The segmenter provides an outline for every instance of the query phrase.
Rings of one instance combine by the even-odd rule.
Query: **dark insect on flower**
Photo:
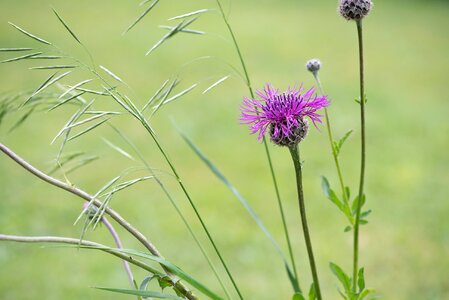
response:
[[[321,123],[321,115],[316,111],[329,105],[326,96],[316,96],[314,87],[303,93],[303,87],[288,89],[281,94],[269,84],[263,91],[257,91],[257,95],[263,100],[244,98],[241,110],[241,120],[243,124],[249,124],[251,134],[258,133],[258,140],[260,141],[268,129],[271,140],[276,144],[282,146],[294,147],[305,138],[308,132],[309,126],[308,122],[305,117],[309,118],[316,127],[316,122]]]
[[[372,1],[370,0],[342,0],[340,1],[339,10],[340,14],[346,19],[349,20],[360,20],[366,16],[370,11],[373,5]]]

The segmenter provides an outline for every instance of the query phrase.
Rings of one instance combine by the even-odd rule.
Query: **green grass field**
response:
[[[89,62],[89,57],[61,25],[51,10],[51,5],[59,12],[91,52],[97,67],[103,65],[121,77],[132,88],[123,90],[141,107],[165,80],[177,74],[181,80],[178,91],[200,82],[192,92],[161,109],[152,120],[152,124],[204,218],[247,299],[290,299],[292,294],[289,282],[276,251],[236,199],[188,147],[176,131],[174,123],[194,141],[240,191],[261,217],[285,250],[286,246],[263,146],[238,121],[241,99],[249,94],[244,84],[227,63],[240,70],[239,62],[224,24],[216,11],[205,14],[189,28],[206,31],[206,35],[179,34],[145,57],[145,53],[166,32],[157,25],[174,25],[169,17],[204,8],[216,8],[215,1],[163,1],[131,31],[122,37],[122,33],[143,10],[138,1],[0,0],[0,48],[42,46],[8,25],[9,21],[51,42],[82,61]],[[367,284],[388,300],[449,300],[449,203],[448,199],[449,99],[448,93],[449,49],[449,3],[445,1],[399,1],[375,1],[375,8],[365,22],[368,159],[366,188],[370,223],[361,228],[361,264],[366,270]],[[313,78],[303,67],[307,60],[315,56],[322,60],[321,80],[332,102],[330,112],[335,134],[339,137],[352,128],[354,132],[343,149],[341,158],[347,183],[356,194],[359,169],[359,107],[354,101],[358,94],[358,72],[356,26],[343,20],[336,12],[337,1],[274,1],[246,0],[231,2],[230,19],[246,60],[253,86],[258,89],[269,82],[283,89],[296,83],[314,84]],[[0,299],[126,299],[130,298],[93,289],[94,286],[128,288],[128,282],[119,260],[94,251],[0,242]],[[0,233],[23,235],[53,235],[79,237],[83,225],[72,226],[82,207],[80,199],[39,181],[0,154]],[[352,252],[351,234],[342,232],[346,221],[324,196],[320,187],[320,176],[325,175],[337,190],[337,179],[325,131],[322,125],[319,131],[313,130],[301,146],[304,163],[304,185],[312,237],[325,299],[338,299],[337,282],[329,270],[329,262],[336,262],[350,272]],[[158,247],[165,257],[217,291],[219,287],[194,242],[156,183],[149,181],[136,185],[113,199],[111,206],[138,228]],[[8,115],[0,124],[0,141],[45,172],[53,167],[60,143],[49,144],[76,109],[71,105],[50,112],[35,112],[18,129],[8,132],[24,112]],[[103,126],[67,145],[67,152],[84,151],[101,158],[67,175],[70,182],[93,194],[110,179],[137,162],[125,158],[106,144],[104,138],[130,151],[109,126]],[[297,257],[302,287],[307,288],[311,281],[298,213],[293,169],[287,150],[270,145]],[[219,267],[218,262],[185,197],[172,176],[165,173],[169,169],[150,137],[137,122],[128,117],[120,116],[110,121],[134,141],[153,167],[163,171],[161,177]],[[27,68],[49,64],[38,60],[23,60],[13,63],[0,64],[0,93],[14,93],[37,88],[52,72]],[[85,237],[111,246],[113,242],[103,226]],[[98,96],[95,109],[120,109],[108,98]],[[126,248],[141,248],[134,239],[119,229]],[[232,72],[232,77],[206,94],[201,93],[215,81]],[[81,72],[62,82],[73,84],[93,75]],[[14,57],[15,53],[0,53],[0,60]],[[136,278],[142,280],[146,274],[136,270]],[[206,55],[217,58],[195,60]]]

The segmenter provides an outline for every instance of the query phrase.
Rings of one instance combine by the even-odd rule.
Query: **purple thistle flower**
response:
[[[248,124],[252,135],[258,132],[258,140],[260,141],[268,129],[272,141],[276,144],[282,146],[294,147],[306,136],[309,128],[308,121],[304,118],[308,116],[316,128],[316,123],[321,123],[321,115],[316,112],[318,110],[329,105],[326,96],[316,96],[314,87],[303,93],[302,85],[298,88],[288,88],[285,92],[281,94],[268,83],[263,91],[256,91],[261,100],[256,99],[244,98],[240,118],[242,124]]]

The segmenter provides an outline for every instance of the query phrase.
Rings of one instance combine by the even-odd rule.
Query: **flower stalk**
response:
[[[313,251],[312,244],[307,221],[306,214],[306,210],[304,200],[304,196],[302,182],[302,170],[299,150],[297,145],[293,147],[289,147],[290,152],[294,165],[296,177],[298,195],[298,199],[301,219],[303,232],[307,250],[311,270],[316,294],[318,300],[322,299],[317,271]]]
[[[358,260],[359,258],[359,232],[361,208],[363,194],[365,174],[366,154],[365,120],[365,109],[366,99],[364,91],[364,66],[363,45],[363,41],[362,20],[356,20],[358,37],[359,55],[360,79],[360,106],[361,128],[361,162],[360,177],[358,197],[359,201],[358,202],[355,221],[354,229],[353,242],[353,284],[352,282],[353,293],[357,293]]]

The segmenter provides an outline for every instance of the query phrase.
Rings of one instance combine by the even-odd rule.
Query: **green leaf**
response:
[[[365,290],[361,292],[359,296],[359,300],[362,300],[369,295],[374,293],[376,291],[373,289],[365,289]]]
[[[32,48],[0,48],[0,52],[12,52],[29,51],[34,49]]]
[[[100,64],[100,68],[103,70],[116,80],[126,85],[126,83],[119,77],[114,73],[105,67],[101,65]]]
[[[42,52],[36,52],[38,53],[33,53],[24,55],[17,57],[8,59],[1,61],[0,62],[1,63],[5,63],[12,62],[20,60],[26,59],[42,54]]]
[[[68,69],[80,67],[77,65],[54,65],[52,66],[43,66],[31,67],[30,70],[40,70],[57,69]]]
[[[358,283],[359,291],[363,291],[365,288],[365,283],[364,272],[364,268],[361,268],[358,273]]]
[[[49,45],[51,45],[51,43],[30,33],[26,31],[18,26],[10,22],[8,23],[24,34],[33,39],[39,42]]]
[[[365,211],[360,214],[360,218],[365,218],[369,215],[370,215],[372,211],[371,209],[366,211]]]
[[[148,285],[151,280],[159,276],[157,275],[148,275],[150,276],[146,276],[142,281],[139,287],[139,290],[146,290]]]
[[[301,289],[299,285],[298,280],[295,276],[291,271],[287,263],[285,261],[284,265],[289,279],[294,291],[297,293],[302,293]]]
[[[302,294],[298,292],[294,294],[292,298],[292,300],[306,300]]]
[[[357,209],[359,205],[359,197],[357,196],[354,200],[352,206],[352,213],[355,217],[355,215],[357,211]],[[363,208],[364,205],[366,201],[366,197],[363,193],[362,200],[360,203],[361,208]]]
[[[78,38],[75,34],[69,27],[65,21],[60,16],[56,11],[54,8],[53,11],[59,20],[71,35],[78,43],[82,45],[81,41]]]
[[[344,230],[344,232],[348,232],[352,230],[352,226],[346,226]]]
[[[315,287],[316,286],[312,283],[310,288],[309,291],[309,300],[315,300],[317,297]]]
[[[139,22],[152,10],[159,1],[160,0],[155,0],[138,18],[127,28],[123,34],[125,34],[130,30]]]
[[[54,76],[58,73],[55,73],[48,78],[43,84],[36,89],[33,93],[22,105],[22,106],[27,104],[32,98],[50,86],[63,78],[71,73],[73,71],[68,71],[56,77]]]
[[[181,29],[180,32],[184,33],[188,33],[202,35],[206,34],[206,32],[197,30],[189,29]],[[168,31],[175,29],[173,28],[175,27],[171,26],[160,25],[159,28],[165,29],[170,30]]]
[[[108,288],[96,287],[96,289],[107,291],[124,294],[141,296],[144,297],[151,297],[161,299],[167,299],[182,300],[183,298],[173,295],[165,294],[157,292],[149,291],[126,289]]]
[[[184,14],[173,17],[168,19],[169,21],[174,20],[181,19],[196,15],[205,13],[206,12],[210,11],[210,9],[199,9],[201,10],[194,11]]]
[[[249,204],[246,200],[240,193],[231,183],[221,172],[201,151],[188,137],[183,134],[178,131],[182,137],[199,158],[204,162],[220,181],[222,181],[225,185],[234,195],[244,207],[259,227],[264,233],[271,242],[283,260],[284,264],[288,266],[287,260],[281,249],[269,231],[265,226],[262,221]]]
[[[354,131],[352,130],[348,131],[338,142],[334,142],[334,146],[337,157],[338,156],[343,145],[348,138],[351,134]]]
[[[168,287],[171,286],[170,282],[170,278],[168,276],[160,277],[160,276],[156,279],[158,279],[159,285],[162,290],[163,290]]]
[[[212,299],[217,300],[222,300],[222,298],[210,290],[204,285],[190,275],[185,272],[175,265],[168,261],[160,257],[157,257],[149,254],[134,250],[130,249],[118,249],[113,249],[123,253],[137,256],[151,260],[157,262],[162,265],[166,267],[169,271],[180,278],[184,280]]]
[[[351,291],[351,287],[350,278],[339,266],[334,263],[331,262],[330,264],[330,268],[333,273],[343,285],[344,289],[348,295],[349,295]]]
[[[331,189],[328,181],[326,177],[322,176],[322,184],[321,184],[323,192],[328,199],[332,202],[338,207],[340,211],[342,211],[351,223],[353,218],[349,209],[348,205],[342,202],[338,197],[335,192]]]
[[[205,94],[206,93],[220,84],[227,80],[230,76],[231,75],[226,75],[228,76],[225,76],[220,79],[214,83],[206,89],[204,90],[202,94]]]
[[[149,50],[147,52],[145,55],[147,56],[151,53],[163,43],[167,40],[175,35],[180,32],[189,25],[195,21],[196,21],[197,18],[193,18],[193,19],[186,21],[184,20],[179,23],[171,30],[166,34]]]

